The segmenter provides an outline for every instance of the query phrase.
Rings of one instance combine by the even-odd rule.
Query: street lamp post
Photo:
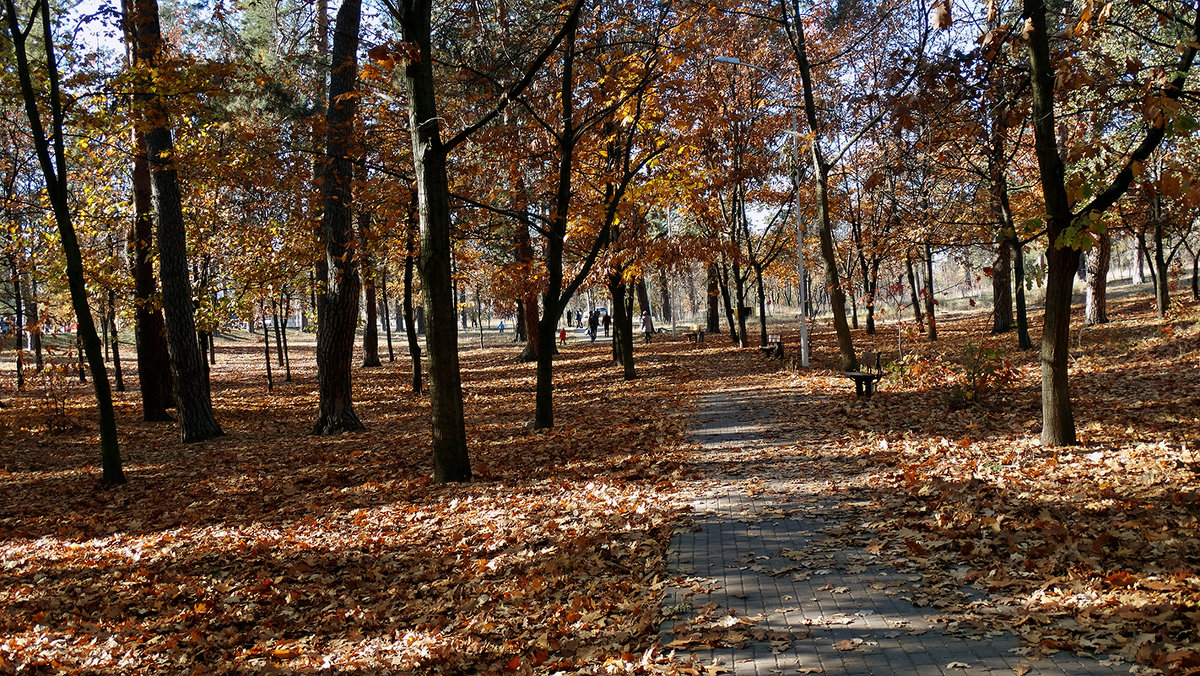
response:
[[[807,323],[807,307],[806,272],[803,254],[803,235],[804,229],[801,217],[801,199],[799,186],[800,174],[800,136],[797,124],[796,106],[789,106],[791,111],[794,170],[795,198],[795,215],[797,239],[797,258],[799,301],[801,312],[801,367],[809,368],[809,345]],[[736,57],[717,56],[713,59],[720,63],[750,68],[758,71],[785,85],[785,81],[774,73],[760,66],[742,61]]]

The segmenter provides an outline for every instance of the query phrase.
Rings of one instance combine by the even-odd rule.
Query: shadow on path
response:
[[[966,625],[931,608],[919,574],[898,567],[871,550],[869,530],[860,526],[867,503],[851,493],[839,491],[824,478],[805,477],[803,456],[784,472],[778,463],[736,463],[736,456],[771,450],[771,442],[763,438],[772,425],[770,413],[757,392],[735,391],[702,394],[692,429],[692,440],[700,446],[695,463],[706,489],[694,497],[694,519],[674,533],[668,555],[668,570],[677,580],[664,599],[663,644],[718,667],[714,672],[753,675],[820,673],[882,676],[897,674],[990,674],[995,673],[1097,675],[1129,673],[1129,665],[1063,652],[1032,662],[1014,635]],[[968,604],[978,591],[937,589],[937,593],[961,593]]]

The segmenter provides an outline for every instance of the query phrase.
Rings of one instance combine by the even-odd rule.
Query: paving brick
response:
[[[944,633],[945,622],[929,622],[936,610],[914,606],[910,599],[919,575],[880,565],[863,547],[827,533],[854,534],[856,524],[838,521],[846,518],[839,499],[823,498],[820,483],[805,486],[723,462],[705,462],[702,456],[698,464],[707,467],[715,489],[694,501],[695,529],[683,528],[674,535],[668,553],[668,571],[675,576],[708,578],[716,591],[689,596],[691,589],[668,589],[663,605],[687,610],[662,625],[664,643],[673,640],[672,627],[695,616],[695,609],[713,601],[719,604],[718,614],[735,610],[737,616],[756,618],[761,629],[792,633],[797,637],[783,653],[775,654],[768,640],[753,641],[738,649],[725,648],[695,653],[704,665],[717,661],[737,676],[797,673],[797,668],[822,668],[825,674],[885,676],[917,674],[956,676],[1011,673],[1017,665],[1029,665],[1031,676],[1058,674],[1093,676],[1130,673],[1128,664],[1107,664],[1090,657],[1061,652],[1034,663],[1012,652],[1020,643],[1014,635],[969,639]],[[705,394],[692,430],[702,453],[766,448],[769,443],[760,437],[770,421],[768,412],[749,397],[732,393]],[[901,583],[880,591],[871,585]],[[771,463],[753,463],[767,473]],[[800,552],[797,560],[781,553]]]

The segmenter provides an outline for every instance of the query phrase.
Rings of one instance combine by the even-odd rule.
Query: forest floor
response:
[[[317,410],[311,344],[300,342],[292,355],[293,380],[266,392],[261,342],[222,341],[213,373],[214,406],[228,436],[185,447],[174,424],[140,423],[136,390],[116,395],[127,485],[100,491],[96,434],[87,390],[63,370],[32,376],[24,394],[0,381],[0,671],[104,673],[393,671],[399,673],[705,671],[673,660],[659,639],[667,546],[694,495],[715,487],[699,468],[686,433],[694,403],[705,393],[739,387],[761,393],[774,415],[765,447],[740,452],[736,461],[771,472],[809,472],[832,491],[855,490],[865,502],[856,538],[884,562],[922,576],[908,593],[965,626],[1016,630],[1033,653],[1060,650],[1113,653],[1169,673],[1196,673],[1200,655],[1200,308],[1184,300],[1169,321],[1155,319],[1149,298],[1120,298],[1109,311],[1114,323],[1073,333],[1072,385],[1081,447],[1041,449],[1037,351],[1017,352],[1013,335],[990,337],[985,312],[941,322],[937,344],[909,334],[901,343],[907,355],[874,398],[860,401],[834,369],[833,334],[822,325],[813,334],[813,369],[795,369],[796,327],[781,326],[788,354],[782,364],[713,336],[700,346],[677,339],[637,345],[639,379],[626,383],[610,362],[608,344],[569,342],[556,363],[556,429],[532,433],[534,367],[513,362],[514,346],[462,351],[466,417],[475,482],[448,487],[430,484],[428,403],[408,393],[408,359],[356,371],[356,409],[369,431],[329,438],[307,436]],[[856,347],[896,353],[897,328],[888,324],[874,337],[856,331]],[[959,590],[966,585],[987,596],[967,602]]]

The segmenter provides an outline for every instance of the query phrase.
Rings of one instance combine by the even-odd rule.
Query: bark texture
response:
[[[327,435],[360,430],[364,427],[353,409],[351,365],[359,313],[360,280],[353,251],[354,239],[352,190],[353,166],[349,158],[355,155],[353,144],[358,97],[354,95],[357,84],[357,52],[362,0],[344,0],[336,16],[327,116],[326,154],[322,170],[322,237],[325,255],[317,263],[317,281],[322,290],[317,299],[318,321],[316,357],[319,398],[318,416],[312,430],[312,434]]]
[[[157,240],[167,341],[183,442],[197,442],[220,436],[224,433],[213,415],[204,346],[198,341],[189,271],[180,184],[175,166],[175,153],[165,104],[149,82],[139,84],[136,97],[140,105],[152,186],[153,208],[157,222]],[[158,64],[162,43],[157,0],[132,0],[135,60],[141,66],[152,69]]]

